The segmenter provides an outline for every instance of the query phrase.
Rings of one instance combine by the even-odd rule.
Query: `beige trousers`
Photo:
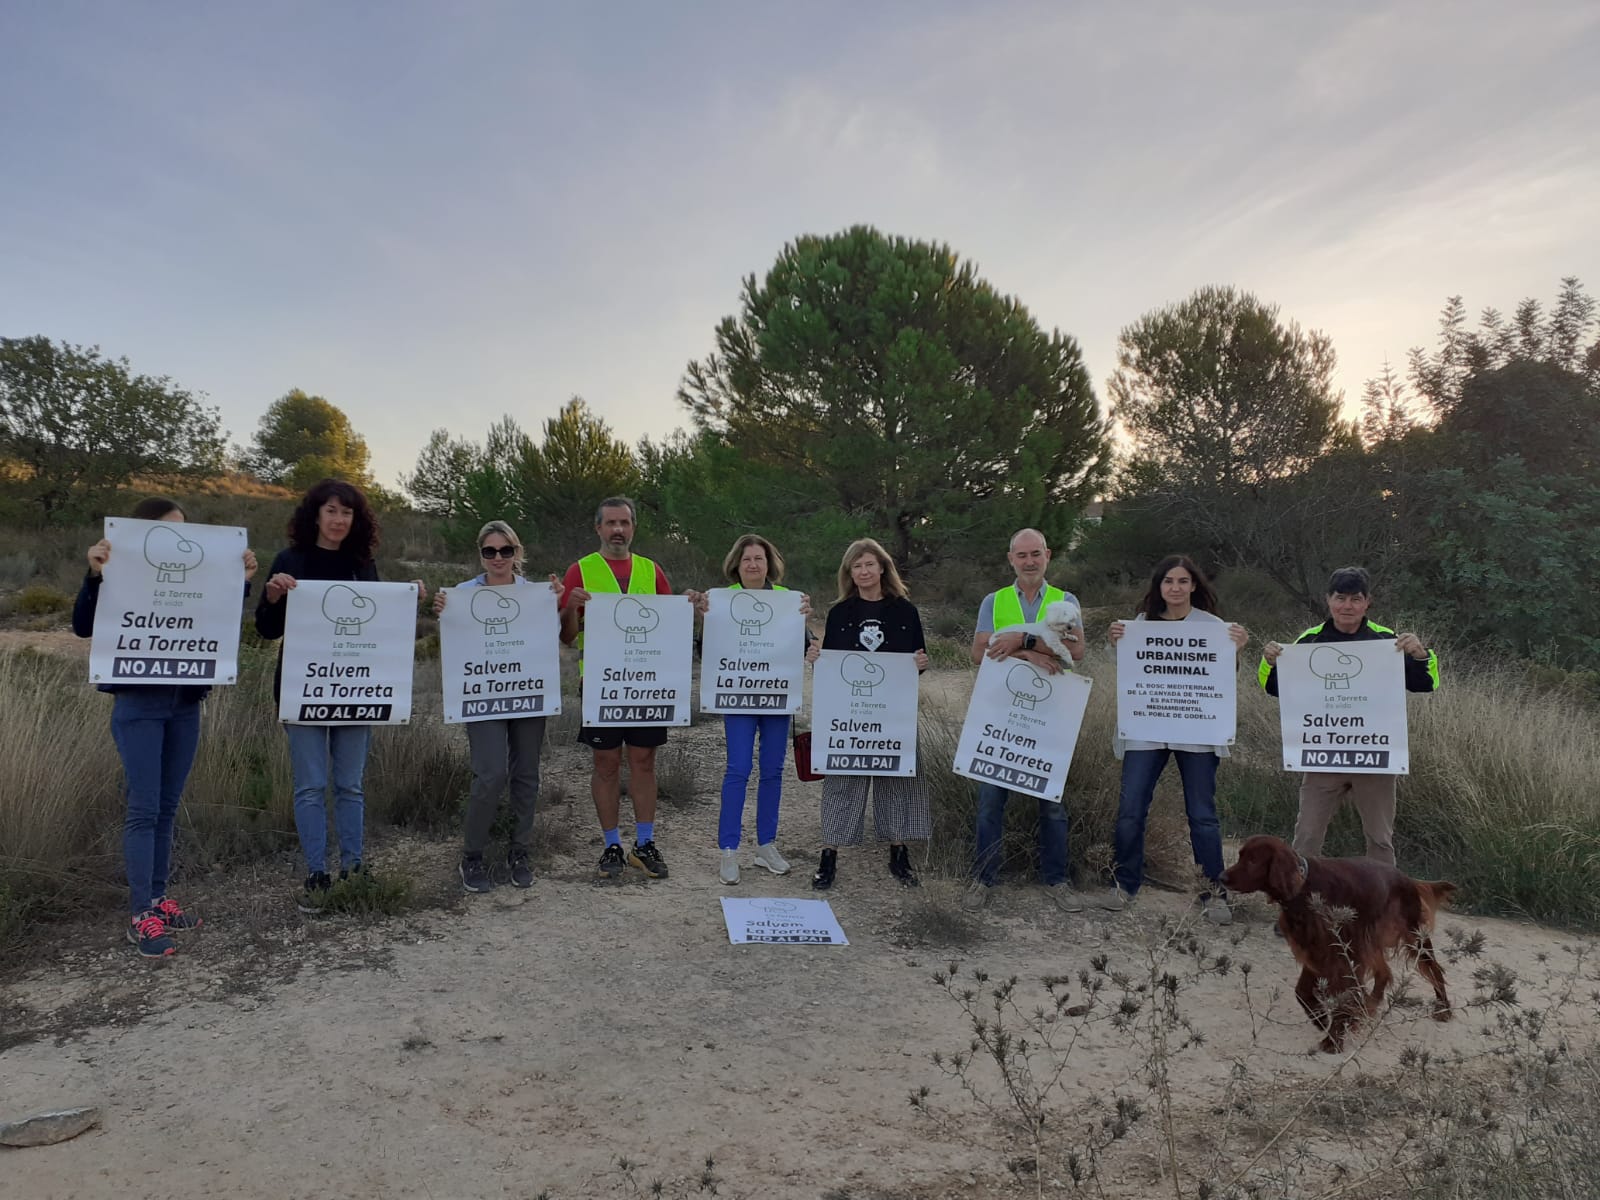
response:
[[[1293,840],[1293,849],[1305,856],[1320,855],[1329,824],[1346,798],[1357,808],[1365,838],[1367,857],[1394,866],[1393,836],[1396,808],[1396,776],[1358,773],[1305,773],[1299,793],[1299,808]]]

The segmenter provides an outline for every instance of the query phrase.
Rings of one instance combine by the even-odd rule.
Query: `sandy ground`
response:
[[[720,913],[713,794],[720,777],[720,731],[704,726],[675,735],[699,760],[700,799],[663,810],[658,839],[673,869],[670,880],[598,883],[591,873],[600,848],[578,748],[552,745],[546,768],[570,796],[547,819],[570,849],[546,855],[535,887],[464,898],[453,884],[454,845],[396,838],[378,846],[375,865],[422,879],[425,905],[399,919],[304,918],[292,909],[298,870],[288,859],[224,876],[189,894],[207,921],[166,965],[134,960],[114,919],[61,928],[53,948],[10,977],[0,997],[0,1119],[85,1103],[104,1105],[103,1126],[67,1144],[0,1152],[0,1195],[7,1197],[492,1197],[648,1195],[655,1178],[669,1195],[694,1195],[708,1155],[722,1196],[887,1200],[1022,1195],[1009,1164],[1028,1153],[1011,1128],[982,1111],[929,1058],[967,1049],[972,1029],[931,976],[953,959],[1002,979],[1015,973],[1033,998],[1045,974],[1104,979],[1123,971],[1135,996],[1160,945],[1158,965],[1184,979],[1177,1004],[1200,1038],[1171,1059],[1174,1142],[1192,1182],[1220,1160],[1242,1164],[1273,1134],[1271,1103],[1234,1122],[1227,1080],[1240,1071],[1287,1105],[1331,1077],[1383,1079],[1408,1047],[1476,1056],[1495,1044],[1487,1009],[1442,1026],[1403,1006],[1349,1060],[1308,1053],[1317,1039],[1287,993],[1294,970],[1263,905],[1244,905],[1231,929],[1206,926],[1186,897],[1147,889],[1131,913],[1062,915],[1026,878],[1011,880],[976,921],[960,918],[954,882],[903,890],[888,876],[880,850],[845,851],[832,901],[850,947],[729,946]],[[1103,1021],[1089,1023],[1054,1100],[1056,1147],[1080,1135],[1118,1094],[1143,1094],[1149,1040]],[[1444,917],[1443,928],[1485,935],[1482,956],[1446,965],[1456,1000],[1470,1001],[1477,962],[1496,961],[1519,973],[1525,1000],[1547,996],[1590,974],[1563,936],[1512,922]],[[820,785],[789,781],[781,840],[796,870],[778,879],[748,864],[736,895],[809,897]],[[1149,1118],[1108,1154],[1103,1196],[1164,1194],[1161,1129]],[[1074,1194],[1055,1169],[1050,1194]],[[923,1111],[907,1095],[929,1088]],[[629,1178],[617,1157],[640,1163]]]

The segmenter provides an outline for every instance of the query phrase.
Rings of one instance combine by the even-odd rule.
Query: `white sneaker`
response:
[[[991,887],[976,879],[968,884],[963,893],[960,905],[965,912],[978,912],[986,907],[990,899]]]
[[[754,856],[754,861],[776,875],[785,875],[790,872],[791,866],[779,853],[774,842],[759,844]]]
[[[741,877],[738,862],[738,852],[734,850],[722,850],[719,877],[722,883],[729,885],[736,885]]]

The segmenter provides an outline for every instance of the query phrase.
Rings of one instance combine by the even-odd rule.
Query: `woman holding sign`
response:
[[[756,714],[724,714],[727,764],[721,790],[718,842],[721,854],[720,881],[730,885],[739,883],[738,850],[741,842],[742,824],[758,734],[760,744],[757,795],[757,863],[776,875],[787,875],[791,868],[776,847],[783,768],[789,741],[790,719],[788,713]],[[781,585],[785,567],[783,558],[771,541],[754,533],[739,537],[723,560],[723,574],[732,590],[786,590]],[[695,607],[702,616],[709,610],[709,598],[701,594]],[[800,614],[810,616],[809,596],[800,595]],[[808,649],[814,639],[807,628],[804,649]]]
[[[176,952],[171,933],[199,927],[200,923],[167,894],[176,813],[198,746],[201,704],[210,686],[174,684],[99,684],[99,690],[113,694],[112,733],[125,774],[124,858],[130,893],[130,921],[126,935],[144,957],[165,957]],[[73,609],[73,630],[80,638],[92,637],[104,568],[112,555],[109,541],[103,538],[87,550],[88,569]],[[176,501],[157,496],[140,502],[131,513],[132,519],[184,523],[186,514]],[[245,591],[258,566],[252,550],[244,550]]]
[[[540,764],[546,721],[544,715],[475,721],[466,724],[473,780],[464,821],[464,851],[459,870],[464,890],[475,894],[493,891],[493,878],[483,859],[500,798],[508,785],[515,824],[508,850],[507,867],[513,886],[526,889],[534,883],[529,857],[540,778]],[[491,520],[480,529],[477,540],[484,571],[459,585],[457,590],[475,588],[520,588],[537,586],[523,576],[524,547],[514,529],[504,521]],[[444,613],[451,589],[437,590],[433,606],[436,616]],[[550,575],[550,588],[558,594],[562,591],[559,577]]]
[[[364,804],[363,775],[371,739],[371,725],[328,726],[284,723],[290,750],[296,828],[308,871],[298,903],[302,912],[321,913],[332,881],[326,868],[327,828],[327,791],[331,780],[335,798],[334,817],[340,847],[341,879],[362,871]],[[284,635],[287,596],[300,580],[377,581],[379,577],[374,557],[379,540],[379,524],[361,490],[341,480],[323,479],[305,494],[288,522],[289,545],[275,556],[254,619],[260,636],[275,641]],[[279,700],[282,670],[281,655],[274,679],[273,697]]]
[[[1143,882],[1146,821],[1158,781],[1169,758],[1175,758],[1182,781],[1193,855],[1211,886],[1201,897],[1204,915],[1216,925],[1232,922],[1226,891],[1218,881],[1223,869],[1221,833],[1215,802],[1215,779],[1220,758],[1228,755],[1228,747],[1133,741],[1114,738],[1114,751],[1122,763],[1120,799],[1114,839],[1115,889],[1102,906],[1118,911],[1128,905]],[[1157,563],[1134,620],[1221,624],[1215,592],[1206,576],[1188,556],[1171,555]],[[1227,631],[1236,651],[1246,644],[1249,633],[1239,624],[1228,624]],[[1117,620],[1109,626],[1113,646],[1126,634],[1126,623]]]
[[[849,545],[838,571],[838,601],[830,608],[821,649],[913,654],[919,672],[927,669],[928,661],[920,617],[889,553],[877,541],[865,537]],[[819,866],[812,879],[812,888],[827,891],[835,882],[838,846],[862,844],[868,794],[872,795],[875,830],[879,840],[890,840],[889,869],[908,888],[920,883],[910,863],[906,840],[929,838],[931,831],[928,791],[920,774],[907,777],[832,775],[824,777],[821,802],[822,849]],[[819,648],[812,646],[807,658],[814,662]]]

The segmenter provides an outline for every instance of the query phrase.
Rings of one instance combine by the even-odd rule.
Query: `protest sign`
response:
[[[601,593],[592,595],[584,609],[584,659],[582,687],[582,722],[590,727],[685,726],[691,722],[692,691],[693,611],[688,597],[679,595],[624,595]]]
[[[514,586],[458,586],[447,590],[446,606],[439,619],[444,721],[452,723],[560,714],[561,706],[557,596],[546,584],[525,581]]]
[[[759,943],[849,945],[847,940],[827,900],[721,898],[722,908],[730,944]]]
[[[1067,671],[1053,676],[1020,659],[984,659],[980,666],[954,757],[954,773],[1030,796],[1060,802],[1087,704],[1092,681]]]
[[[919,676],[913,655],[905,653],[865,653],[858,651],[823,650],[814,667],[812,706],[813,747],[811,768],[818,774],[908,776],[915,775]]]
[[[243,559],[248,537],[244,528],[107,517],[104,530],[112,550],[103,570],[90,650],[90,672],[93,682],[124,684],[235,684],[246,576]]]
[[[716,588],[709,590],[709,609],[703,621],[700,700],[702,712],[757,715],[797,713],[803,703],[805,634],[804,619],[800,613],[800,593],[793,591]]]
[[[1211,746],[1232,745],[1236,735],[1237,653],[1224,624],[1207,621],[1130,621],[1124,622],[1124,634],[1117,645],[1118,734],[1123,740]]]
[[[279,714],[283,722],[313,725],[404,724],[409,721],[412,698],[412,671],[416,631],[417,589],[415,583],[301,580],[287,594]]]
[[[1410,768],[1403,656],[1392,639],[1328,643],[1305,643],[1285,646],[1276,663],[1285,770],[1311,772],[1406,774]]]

